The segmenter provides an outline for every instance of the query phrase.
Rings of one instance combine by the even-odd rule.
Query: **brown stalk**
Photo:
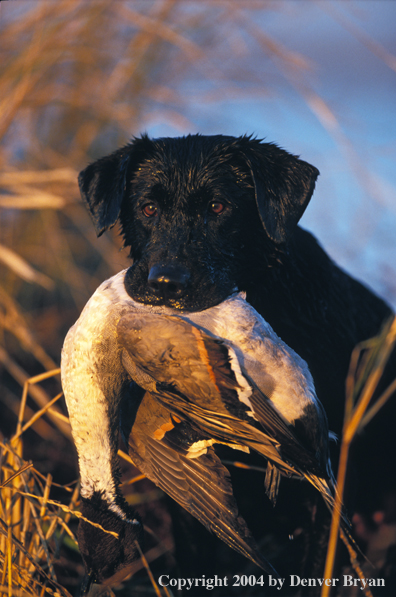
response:
[[[377,338],[356,347],[353,352],[351,359],[351,363],[346,383],[346,391],[345,414],[337,480],[337,491],[330,532],[327,556],[324,574],[324,579],[332,579],[340,527],[340,516],[347,472],[349,450],[356,433],[364,427],[371,417],[365,419],[365,415],[389,357],[396,343],[396,317],[384,326],[384,330]],[[369,348],[372,352],[367,360],[366,369],[360,371],[360,375],[357,379],[357,374],[359,359],[362,350],[366,350]],[[330,585],[322,587],[321,597],[329,597],[331,589]],[[369,589],[365,586],[364,591],[367,597],[372,595]],[[387,389],[383,395],[388,399],[392,393]],[[355,567],[355,571],[361,576],[361,571]],[[384,398],[380,398],[382,406],[385,402]],[[379,412],[374,404],[375,412]],[[395,387],[393,382],[390,388]]]

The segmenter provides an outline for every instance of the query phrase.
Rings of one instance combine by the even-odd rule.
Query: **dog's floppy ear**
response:
[[[100,236],[106,230],[114,225],[118,219],[127,184],[127,176],[130,177],[144,158],[148,147],[152,143],[145,134],[141,139],[134,139],[131,143],[117,150],[113,153],[94,162],[80,172],[78,179],[81,195],[89,210],[97,235]]]
[[[304,212],[311,198],[319,172],[316,168],[283,150],[271,143],[262,143],[257,140],[243,138],[243,153],[251,174],[255,190],[255,196],[258,210],[262,224],[269,238],[277,244],[284,243],[297,224]]]

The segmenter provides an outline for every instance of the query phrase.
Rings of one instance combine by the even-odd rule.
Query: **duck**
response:
[[[327,417],[323,406],[316,395],[313,379],[306,362],[279,338],[272,328],[245,299],[244,293],[235,293],[220,304],[197,313],[152,313],[149,318],[139,309],[127,312],[117,325],[117,336],[123,348],[122,359],[125,368],[140,386],[153,394],[171,414],[169,421],[172,432],[187,421],[190,426],[204,434],[206,439],[179,446],[191,458],[204,453],[207,447],[217,444],[225,444],[237,450],[259,452],[267,461],[265,487],[268,497],[275,506],[282,475],[307,480],[319,491],[331,513],[335,506],[335,481],[329,454],[329,441],[336,438],[328,429]],[[350,524],[346,514],[342,512],[344,531],[349,535]],[[166,431],[162,442],[169,441]]]
[[[80,479],[81,513],[77,536],[78,544],[85,566],[86,576],[80,591],[81,595],[88,594],[92,583],[106,584],[127,574],[132,563],[139,557],[144,541],[143,521],[127,503],[120,490],[120,471],[118,457],[119,429],[134,463],[152,481],[223,541],[267,572],[277,576],[277,572],[261,553],[243,518],[239,515],[231,484],[229,471],[222,463],[210,445],[193,459],[188,456],[186,446],[208,439],[203,433],[194,429],[186,422],[163,440],[163,428],[169,426],[170,411],[141,386],[148,386],[143,373],[131,375],[122,358],[128,358],[118,336],[117,325],[122,318],[133,310],[141,310],[148,316],[174,311],[166,307],[153,308],[136,302],[126,292],[124,282],[126,269],[101,284],[84,307],[79,318],[67,333],[61,352],[61,380],[78,459]]]
[[[100,285],[66,336],[61,357],[62,384],[79,462],[83,519],[79,526],[78,540],[89,581],[103,582],[125,569],[138,557],[143,540],[143,524],[139,516],[128,506],[119,489],[120,475],[117,455],[119,426],[133,461],[142,472],[223,541],[267,572],[276,575],[276,571],[260,552],[246,523],[239,514],[228,470],[216,454],[215,444],[224,444],[242,452],[256,451],[266,459],[265,490],[275,505],[282,475],[305,479],[319,491],[331,511],[335,505],[335,484],[329,457],[329,433],[326,414],[316,395],[313,380],[305,361],[283,342],[247,301],[244,294],[236,291],[223,302],[201,312],[186,312],[159,305],[155,306],[137,302],[128,293],[125,285],[126,269]],[[348,517],[342,513],[343,529],[350,537]]]

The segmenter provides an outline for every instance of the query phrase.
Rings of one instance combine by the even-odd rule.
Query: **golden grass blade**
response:
[[[384,369],[394,345],[396,341],[396,316],[392,322],[388,323],[386,327],[386,334],[384,340],[380,343],[378,352],[374,361],[369,375],[357,402],[352,415],[347,424],[345,431],[346,441],[351,442],[354,436],[357,431],[364,414],[368,407],[374,393],[382,376]]]
[[[63,536],[65,532],[72,538],[76,544],[76,539],[71,531],[67,525],[69,521],[72,516],[72,512],[74,512],[76,507],[77,502],[79,498],[79,492],[80,488],[79,484],[76,484],[68,506],[69,510],[66,514],[62,523],[62,529],[59,536],[59,546],[63,540]],[[57,555],[57,552],[54,554]]]
[[[29,386],[54,376],[60,374],[60,368],[29,378],[24,382],[23,386],[23,390],[21,403],[16,432],[15,437],[18,437],[22,432],[22,424],[24,417],[25,410],[27,397],[29,389]],[[45,404],[44,408],[47,406]]]
[[[28,379],[26,383],[29,385],[30,384],[35,384],[55,376],[60,375],[61,370],[60,368],[56,368],[56,369],[46,372],[37,375]]]
[[[39,515],[41,519],[45,516],[46,511],[46,507],[49,496],[52,480],[52,475],[48,474],[45,488],[43,498],[41,504],[40,514]]]
[[[139,552],[141,560],[147,572],[157,597],[162,597],[161,592],[158,585],[155,580],[148,563],[142,551],[138,542],[139,541],[135,541],[135,544]]]
[[[7,555],[8,556],[7,560],[8,570],[8,593],[9,597],[13,596],[12,595],[12,544],[12,540],[11,525],[8,529]]]
[[[34,558],[34,562],[31,563],[28,569],[29,573],[33,575],[36,563],[38,563],[41,558],[41,553],[44,552],[46,562],[49,572],[51,578],[56,581],[56,577],[51,556],[47,542],[46,542],[43,530],[41,526],[41,520],[38,512],[35,506],[31,500],[29,503],[31,511],[31,515],[32,519],[36,532],[35,537],[36,539],[37,549],[35,549]],[[22,493],[17,490],[20,495],[25,495]]]
[[[387,362],[396,343],[396,316],[386,323],[378,336],[357,346],[353,352],[346,384],[346,392],[347,396],[345,406],[344,426],[341,445],[337,481],[337,491],[330,532],[327,556],[324,574],[324,578],[332,578],[340,528],[340,512],[344,493],[350,446],[355,436],[364,426],[376,414],[389,398],[396,387],[396,379],[385,391],[379,399],[381,401],[378,407],[376,402],[365,418],[365,416],[371,400],[381,378]],[[352,566],[360,578],[364,577],[356,558],[356,554],[354,552],[351,557]],[[364,360],[364,368],[358,367],[359,359],[363,350],[372,351]],[[330,586],[323,586],[320,597],[328,597],[330,593]],[[366,597],[373,597],[369,587],[363,585],[363,591]]]
[[[23,553],[26,558],[32,565],[34,570],[36,570],[51,584],[55,586],[61,590],[61,594],[67,597],[71,597],[70,593],[64,588],[57,584],[45,571],[36,561],[35,563],[33,556],[29,552],[19,540],[12,536],[12,532],[11,531],[12,540],[15,546]],[[7,538],[10,531],[10,528],[0,519],[0,534],[5,535]],[[4,570],[3,574],[2,587],[0,588],[4,589]],[[34,595],[34,593],[25,593],[29,595]],[[7,588],[8,591],[8,585]]]
[[[162,586],[165,597],[174,597],[173,592],[166,586]]]
[[[53,404],[55,404],[63,395],[63,391],[56,396],[44,407],[35,414],[13,437],[12,440],[13,441],[19,437],[29,428],[40,418],[49,410],[54,417],[60,418],[63,422],[67,423],[68,421],[67,417],[58,413],[51,408]]]
[[[0,489],[4,488],[5,487],[10,483],[19,475],[23,473],[33,467],[33,463],[28,463],[25,465],[8,479],[1,485],[0,484]]]
[[[147,477],[143,474],[140,474],[122,483],[122,486],[126,486],[131,485],[146,478]]]
[[[1,244],[0,246],[0,261],[2,262],[24,280],[31,283],[39,284],[48,290],[52,290],[54,287],[54,282],[49,277],[33,268],[27,261],[22,258],[14,251]],[[0,195],[0,208],[2,205]]]
[[[12,359],[9,356],[4,349],[0,346],[0,361],[15,380],[23,387],[27,383],[28,390],[30,395],[41,408],[43,408],[50,402],[50,398],[46,392],[41,388],[33,384],[46,378],[46,376],[50,377],[59,373],[59,369],[41,374],[32,378],[28,376],[26,372]],[[67,438],[71,438],[71,434],[70,427],[50,413],[48,413],[51,420],[55,423],[57,427]]]
[[[266,469],[267,468],[253,465],[251,465],[238,461],[233,461],[221,459],[222,463],[226,465],[233,466],[237,468],[248,470],[254,470],[259,472],[266,473]]]
[[[70,426],[69,418],[66,416],[50,407],[49,409],[48,407],[48,413],[50,413],[53,417],[66,425]],[[59,398],[64,394],[62,393],[57,397]]]
[[[67,492],[72,492],[73,490],[71,487],[72,485],[75,486],[79,483],[75,480],[66,485],[54,482],[53,481],[52,486],[56,487],[61,488]],[[45,482],[46,476],[41,473],[35,469],[34,468],[34,473],[36,478],[40,478],[41,479]]]
[[[39,191],[18,185],[13,187],[13,194],[0,194],[0,207],[3,208],[23,210],[28,210],[35,209],[39,210],[44,209],[61,209],[65,206],[65,202],[64,198],[44,191]],[[54,283],[42,274],[38,276],[34,269],[25,265],[23,270],[23,264],[18,263],[18,260],[14,255],[15,265],[12,261],[6,262],[3,256],[3,260],[6,264],[13,268],[16,273],[22,277],[26,270],[34,270],[31,272],[27,271],[25,279],[28,281],[34,281],[41,284],[46,288],[50,290],[54,289]],[[39,279],[30,279],[34,276]],[[18,265],[19,269],[15,269]]]
[[[98,528],[104,532],[112,535],[118,539],[118,534],[112,531],[108,531],[98,524],[91,521],[83,516],[79,511],[75,510],[71,511],[69,507],[57,501],[47,499],[45,503],[55,506],[59,508],[63,511],[77,517],[77,518],[81,519]],[[43,496],[38,496],[34,494],[16,489],[21,496],[31,498],[41,503],[44,499]]]
[[[58,366],[42,347],[35,339],[29,328],[24,316],[22,314],[19,306],[10,294],[6,292],[3,288],[0,288],[0,326],[12,334],[18,340],[25,351],[32,354],[35,358],[46,370],[50,370],[54,369]],[[5,314],[1,313],[2,308]]]
[[[70,168],[59,168],[57,169],[48,170],[14,171],[0,173],[0,185],[5,186],[12,186],[18,184],[29,184],[55,182],[69,182],[77,186],[77,180],[78,172]]]
[[[118,451],[118,456],[120,457],[127,462],[133,465],[134,465],[133,461],[129,455],[122,450],[120,448]]]
[[[368,411],[362,419],[358,429],[364,428],[379,411],[386,403],[396,392],[396,378],[393,383],[386,389],[380,397],[375,403]]]
[[[396,72],[396,55],[389,52],[385,46],[376,40],[364,30],[364,29],[351,19],[347,17],[347,14],[329,3],[327,3],[322,7],[325,10],[347,30],[376,56],[382,61],[391,69]]]
[[[22,589],[18,589],[14,588],[12,590],[12,597],[32,597],[32,593],[29,592],[29,593]],[[0,594],[7,594],[8,592],[8,586],[4,586],[4,584],[0,585]]]

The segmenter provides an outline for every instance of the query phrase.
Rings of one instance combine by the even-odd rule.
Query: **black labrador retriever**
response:
[[[280,337],[307,361],[315,381],[317,393],[327,411],[330,429],[340,435],[343,425],[345,384],[351,352],[356,344],[378,333],[384,320],[391,315],[391,309],[367,288],[340,269],[323,250],[312,235],[297,225],[311,198],[319,172],[316,168],[272,144],[248,137],[190,135],[182,138],[136,138],[130,144],[95,162],[82,171],[79,178],[81,192],[90,212],[98,235],[119,221],[122,234],[133,261],[127,275],[126,289],[135,300],[151,304],[166,304],[175,308],[194,311],[204,309],[223,301],[235,288],[246,291],[247,299],[272,326]],[[386,491],[394,490],[389,468],[395,451],[394,406],[390,401],[368,428],[356,447],[350,477],[349,501],[352,508],[379,510]],[[262,490],[247,472],[234,482],[248,525],[257,533],[287,536],[298,526],[309,525],[298,510],[296,495],[301,490],[293,485],[273,511],[266,504]],[[199,531],[194,527],[195,541],[187,548],[183,538],[179,558],[185,574],[199,575],[208,570],[218,573],[220,565],[209,548],[209,538],[203,551],[199,546]],[[175,518],[176,538],[183,536],[187,524],[180,512]],[[309,564],[312,573],[315,558],[322,561],[317,548]],[[303,551],[296,540],[296,553]]]

